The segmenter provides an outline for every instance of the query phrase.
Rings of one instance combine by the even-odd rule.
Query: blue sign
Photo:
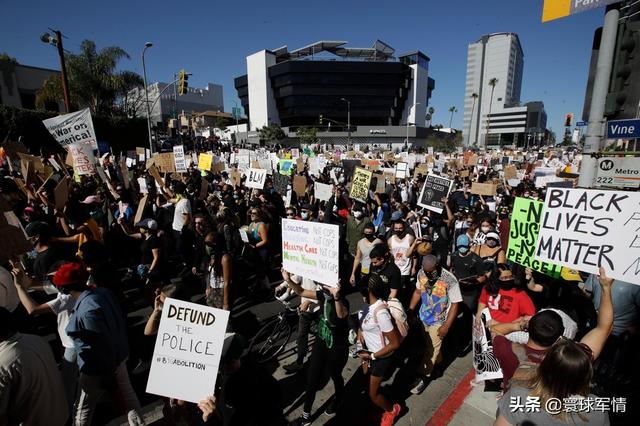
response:
[[[629,119],[627,120],[619,120],[609,121],[607,124],[607,139],[635,139],[640,138],[640,119]]]
[[[581,121],[580,122],[576,122],[576,126],[578,127],[582,127],[587,126],[587,122]]]

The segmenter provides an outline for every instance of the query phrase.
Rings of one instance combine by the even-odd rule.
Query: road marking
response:
[[[455,414],[460,408],[471,391],[472,387],[471,382],[475,376],[475,369],[471,369],[468,374],[464,376],[444,401],[438,408],[435,413],[427,422],[425,426],[446,426],[452,419]]]

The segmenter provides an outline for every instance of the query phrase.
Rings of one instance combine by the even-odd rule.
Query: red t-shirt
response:
[[[503,374],[503,389],[507,389],[508,384],[520,364],[520,361],[512,349],[514,344],[503,336],[498,335],[493,338],[493,352],[501,367]],[[526,345],[522,345],[528,358],[528,361],[536,364],[540,363],[546,354],[547,350],[536,350]]]
[[[536,311],[535,307],[532,301],[525,291],[519,289],[515,289],[506,290],[500,289],[498,294],[495,298],[489,294],[485,288],[483,288],[479,300],[479,302],[487,306],[490,312],[491,317],[495,322],[506,323],[514,321],[522,316],[533,316]]]

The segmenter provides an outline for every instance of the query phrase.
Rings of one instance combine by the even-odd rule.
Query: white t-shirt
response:
[[[13,275],[6,269],[0,266],[0,306],[6,308],[9,312],[13,312],[16,309],[20,302],[13,280]]]
[[[76,301],[69,295],[61,293],[58,293],[57,297],[47,303],[52,312],[57,315],[58,333],[63,347],[68,348],[74,348],[74,341],[68,336],[65,330],[69,322],[70,313],[74,306]]]
[[[290,278],[291,280],[302,287],[303,289],[312,291],[316,291],[321,288],[316,284],[314,280],[297,275],[291,273]],[[320,308],[317,300],[315,299],[305,297],[301,297],[301,303],[309,301],[315,304],[311,312],[317,312]]]
[[[174,216],[172,225],[172,229],[176,231],[181,232],[184,225],[185,219],[185,214],[191,215],[191,206],[189,200],[185,198],[177,202],[175,206]]]
[[[403,239],[399,239],[396,235],[391,236],[388,241],[389,248],[396,264],[400,270],[402,276],[410,275],[411,269],[411,259],[407,255],[409,249],[412,243],[413,236],[407,234]]]
[[[388,339],[381,333],[387,333],[392,331],[394,327],[389,309],[381,307],[384,302],[379,300],[375,303],[365,308],[359,312],[359,316],[363,337],[368,350],[375,353],[388,344]]]

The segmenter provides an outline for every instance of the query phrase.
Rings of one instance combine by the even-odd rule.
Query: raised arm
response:
[[[611,295],[611,288],[614,280],[608,277],[603,267],[600,267],[598,279],[601,287],[601,293],[600,304],[598,310],[598,319],[596,327],[588,332],[580,341],[587,345],[592,351],[594,360],[598,358],[607,339],[613,327],[613,307]]]

